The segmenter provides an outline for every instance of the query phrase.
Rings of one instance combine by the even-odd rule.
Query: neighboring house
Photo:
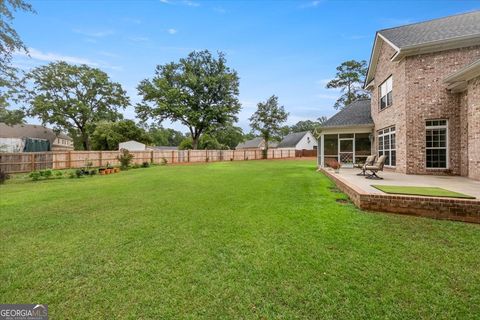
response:
[[[0,123],[0,152],[31,152],[54,151],[58,151],[73,150],[73,139],[67,135],[62,133],[57,134],[53,130],[40,125],[20,124],[10,126],[4,123]]]
[[[317,141],[310,131],[303,131],[305,132],[292,133],[288,134],[276,147],[280,149],[285,148],[293,148],[297,150],[313,150],[317,148]]]
[[[237,145],[236,150],[264,150],[265,148],[265,143],[264,139],[260,137],[256,137],[256,138],[240,143]],[[268,149],[272,149],[277,147],[278,143],[273,141],[268,142]]]
[[[143,151],[147,150],[147,146],[144,144],[137,141],[132,140],[124,142],[120,143],[119,144],[119,150],[125,149],[129,151]]]
[[[361,158],[356,151],[360,138],[363,149],[367,149],[367,134],[372,154],[387,155],[386,167],[401,173],[412,174],[450,174],[466,176],[480,180],[480,11],[479,11],[378,31],[375,37],[365,88],[373,93],[369,109],[372,122],[363,121],[348,113],[358,113],[362,119],[367,119],[369,115],[364,102],[354,103],[338,113],[326,122],[321,133],[319,144],[319,164],[324,167],[326,158],[335,158],[346,165],[363,160],[365,150],[361,151]]]

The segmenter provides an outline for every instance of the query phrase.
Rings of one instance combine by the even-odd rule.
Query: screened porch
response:
[[[372,138],[373,140],[372,130],[369,128],[364,130],[354,131],[349,130],[341,131],[326,130],[321,132],[318,144],[318,165],[324,167],[328,165],[329,161],[334,160],[338,161],[343,167],[352,167],[356,164],[365,162],[366,158],[372,153]]]

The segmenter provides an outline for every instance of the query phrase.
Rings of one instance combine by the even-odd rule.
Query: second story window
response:
[[[392,85],[393,87],[392,76],[391,76],[379,86],[380,106],[380,110],[382,110],[386,108],[391,106],[393,102]]]

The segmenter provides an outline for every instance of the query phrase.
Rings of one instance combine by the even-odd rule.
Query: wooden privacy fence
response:
[[[46,169],[69,169],[80,168],[90,165],[94,167],[110,166],[118,166],[120,162],[116,159],[120,155],[120,151],[56,151],[52,152],[5,153],[0,153],[0,170],[9,173],[15,173],[28,172]],[[148,151],[130,151],[134,156],[131,164],[140,164],[147,162],[154,164],[159,164],[165,161],[172,164],[181,163],[232,161],[257,160],[262,159],[262,150],[154,150]],[[296,154],[294,149],[269,149],[267,155],[267,159],[276,159],[295,158]]]

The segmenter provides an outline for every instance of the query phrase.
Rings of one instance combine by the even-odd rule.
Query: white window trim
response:
[[[426,147],[426,140],[425,143],[425,166],[426,170],[447,170],[450,168],[449,145],[449,130],[448,126],[449,122],[448,119],[430,119],[426,120],[425,123],[425,138],[427,130],[432,129],[446,129],[446,144],[445,148],[443,147]],[[439,167],[433,168],[427,167],[427,149],[446,149],[446,167]],[[426,125],[426,121],[446,121],[446,125],[428,126]]]
[[[378,104],[379,111],[382,111],[392,106],[393,105],[393,101],[389,106],[388,103],[388,99],[387,97],[386,105],[382,110],[381,106],[381,102],[382,98],[388,96],[388,93],[392,92],[392,100],[393,98],[393,75],[391,75],[388,77],[380,84],[378,88],[379,92],[379,106]],[[386,91],[384,95],[382,95],[382,87],[385,86],[385,91]],[[388,91],[388,83],[390,80],[390,91]]]
[[[383,140],[383,146],[384,146],[382,150],[384,153],[385,155],[385,151],[389,151],[391,156],[391,151],[394,150],[396,154],[397,148],[396,150],[397,143],[396,130],[395,126],[389,126],[391,127],[386,127],[381,129],[377,131],[378,140],[377,142],[377,146],[379,146],[379,145],[380,137],[384,137],[385,136],[390,135],[393,133],[395,133],[395,147],[393,150],[391,147],[391,137],[390,140],[390,147],[389,149],[385,149],[385,143]],[[385,164],[384,166],[388,168],[396,168],[396,165],[393,165],[395,166]],[[379,132],[382,131],[386,130],[384,129],[389,129],[389,132],[380,134]],[[377,157],[380,151],[379,147],[377,149]],[[392,130],[393,127],[393,132]],[[396,163],[397,159],[395,162]]]

